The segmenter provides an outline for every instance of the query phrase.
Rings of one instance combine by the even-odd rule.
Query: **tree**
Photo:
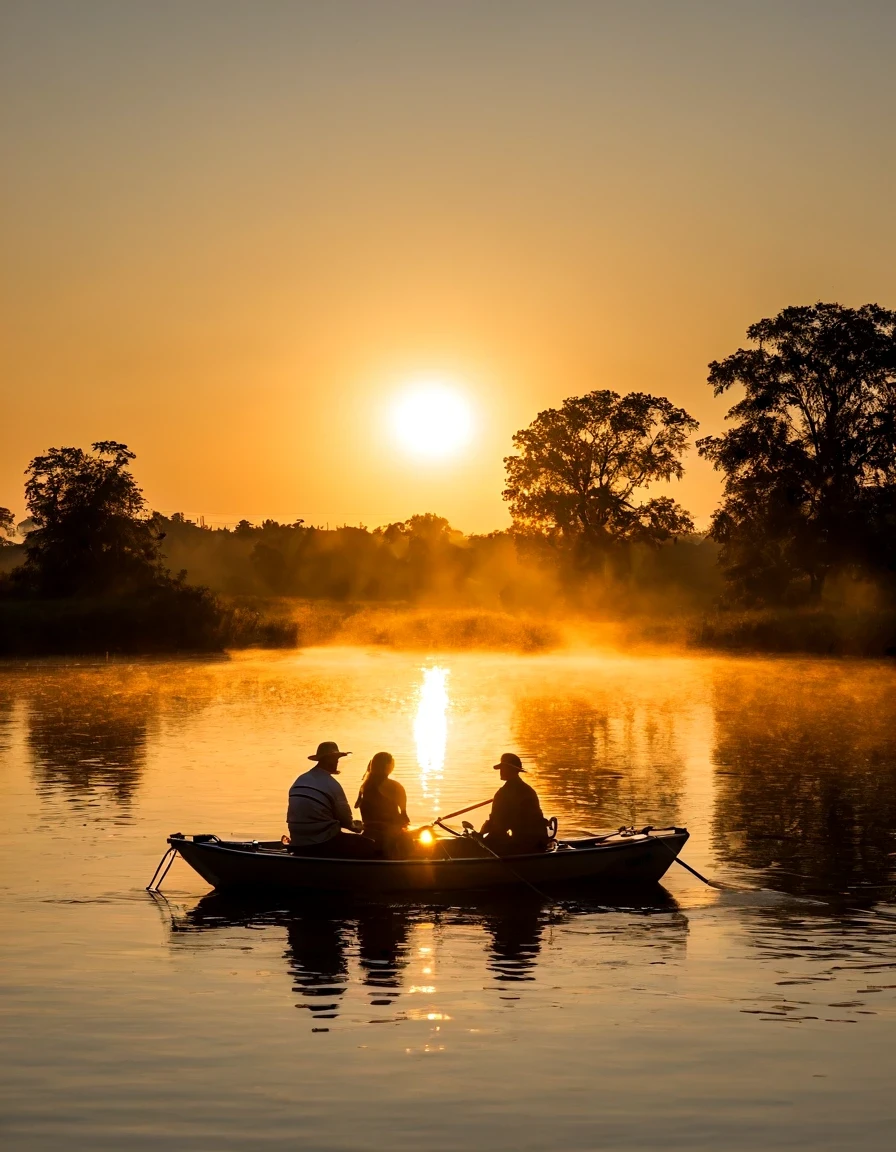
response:
[[[698,451],[725,474],[724,498],[712,521],[711,534],[721,544],[720,563],[736,594],[747,600],[777,600],[796,594],[801,584],[810,595],[818,595],[832,571],[893,567],[896,516],[896,314],[872,304],[855,309],[819,302],[811,306],[786,308],[772,319],[764,319],[748,328],[747,337],[757,345],[710,364],[708,380],[717,396],[739,384],[745,393],[726,415],[738,424],[722,437],[707,437],[698,442]]]
[[[504,458],[508,484],[504,491],[516,529],[570,538],[603,549],[624,542],[643,542],[654,545],[693,529],[692,517],[668,495],[640,501],[640,492],[653,483],[683,476],[682,456],[697,422],[684,409],[675,407],[668,399],[641,393],[620,394],[606,389],[567,399],[560,408],[542,411],[529,427],[512,437],[519,454]]]
[[[0,507],[0,547],[10,545],[14,542],[9,538],[15,534],[15,522],[14,517],[10,510],[4,507]]]
[[[129,469],[135,455],[117,441],[94,442],[92,454],[77,448],[54,448],[32,460],[27,470],[26,502],[34,526],[25,540],[26,559],[18,578],[40,594],[52,596],[93,595],[156,586],[169,580],[160,558],[160,541],[152,520],[144,516],[145,500]]]

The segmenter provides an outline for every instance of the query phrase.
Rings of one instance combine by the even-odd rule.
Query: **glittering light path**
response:
[[[447,737],[447,715],[449,700],[447,689],[448,670],[437,666],[424,670],[422,683],[419,692],[419,701],[414,723],[414,734],[423,795],[437,807],[439,800],[439,785],[443,775]]]

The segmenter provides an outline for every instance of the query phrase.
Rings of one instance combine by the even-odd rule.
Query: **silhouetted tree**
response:
[[[0,506],[0,548],[6,545],[10,545],[14,542],[9,538],[15,533],[15,522],[14,517],[10,510]]]
[[[746,395],[727,412],[738,424],[724,436],[702,438],[697,449],[726,475],[724,498],[712,521],[711,534],[721,544],[720,561],[727,578],[741,598],[772,601],[786,596],[793,583],[802,581],[811,595],[819,593],[828,574],[837,569],[893,567],[896,515],[896,314],[871,304],[855,309],[819,303],[805,307],[790,307],[749,327],[747,334],[759,347],[739,350],[725,360],[710,363],[709,380],[717,396],[740,384]]]
[[[34,525],[25,540],[26,562],[17,572],[19,581],[44,596],[92,595],[151,587],[168,578],[161,561],[159,535],[151,519],[144,517],[145,500],[129,469],[134,456],[122,443],[107,441],[94,443],[92,454],[77,448],[54,448],[30,461],[25,489],[27,506]]]
[[[437,545],[449,542],[452,536],[459,536],[451,526],[447,519],[432,513],[425,513],[412,515],[403,525],[406,532],[412,537],[429,544]]]
[[[567,399],[560,408],[542,411],[529,427],[512,437],[519,454],[506,457],[507,485],[502,495],[509,503],[515,527],[582,540],[601,549],[618,542],[643,542],[653,545],[694,529],[690,515],[668,495],[639,502],[639,492],[653,483],[683,476],[681,457],[697,423],[685,410],[675,407],[668,399],[641,393],[619,394],[606,389]]]

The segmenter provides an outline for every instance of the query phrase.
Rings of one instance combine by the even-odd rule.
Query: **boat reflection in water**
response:
[[[476,959],[491,976],[496,990],[516,993],[506,999],[519,999],[526,985],[536,982],[539,962],[548,961],[554,944],[561,952],[563,931],[595,933],[595,961],[618,963],[617,951],[629,941],[642,950],[647,932],[651,933],[653,964],[673,953],[683,954],[688,928],[688,921],[668,892],[657,886],[629,899],[625,905],[611,907],[581,895],[552,904],[531,892],[485,896],[462,903],[362,902],[307,898],[292,902],[250,901],[212,892],[189,910],[170,913],[173,945],[195,945],[207,933],[215,933],[215,945],[245,949],[245,929],[257,934],[285,930],[287,947],[282,954],[299,1007],[315,1022],[336,1020],[350,989],[363,993],[369,1007],[393,1010],[393,1014],[369,1022],[393,1022],[418,1016],[410,1010],[396,1014],[402,994],[415,995],[415,1006],[447,993],[447,985],[435,983],[441,974],[450,984],[459,978],[479,984]],[[441,1011],[425,1010],[428,1019],[442,1019]],[[484,955],[478,929],[486,933]]]

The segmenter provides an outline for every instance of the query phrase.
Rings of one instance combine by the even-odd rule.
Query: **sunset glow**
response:
[[[396,1150],[607,1148],[885,1152],[893,1143],[893,1089],[886,1059],[896,1035],[896,758],[896,148],[896,0],[261,0],[0,0],[3,272],[0,285],[0,789],[8,860],[0,887],[0,983],[15,1020],[0,1036],[4,1147],[42,1152],[64,1131],[66,1149],[195,1147]]]
[[[398,444],[407,455],[420,459],[439,460],[457,455],[471,442],[473,431],[473,421],[471,408],[461,392],[453,386],[441,381],[428,380],[413,383],[399,396],[392,411],[392,426]]]

